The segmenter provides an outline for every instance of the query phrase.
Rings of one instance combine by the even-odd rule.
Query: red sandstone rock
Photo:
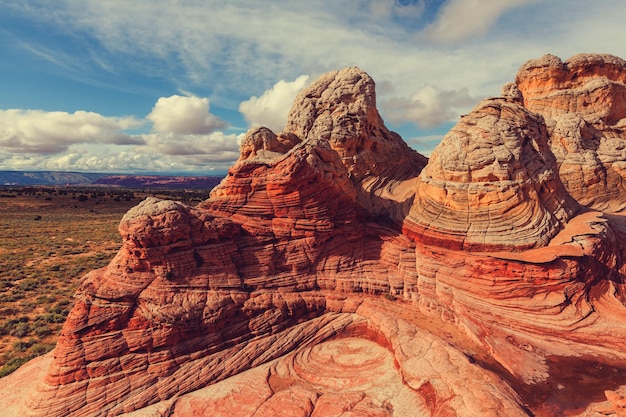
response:
[[[626,205],[624,189],[626,150],[626,61],[614,56],[603,54],[579,54],[564,62],[552,55],[547,55],[537,60],[530,61],[519,70],[516,79],[516,85],[522,95],[525,107],[544,116],[550,134],[550,146],[558,160],[560,176],[570,193],[582,203],[598,209],[615,212],[623,210]]]
[[[427,166],[420,175],[414,203],[404,225],[405,233],[423,243],[461,250],[493,250],[508,249],[517,250],[546,245],[579,209],[578,204],[569,196],[556,172],[556,161],[547,144],[548,135],[543,118],[527,110],[519,104],[502,99],[489,99],[482,102],[447,134],[433,153]]]
[[[563,63],[552,55],[525,65],[502,97],[483,101],[451,130],[428,162],[385,127],[376,109],[372,78],[355,67],[327,74],[298,95],[283,133],[261,128],[250,131],[242,141],[240,158],[208,200],[196,207],[150,198],[128,212],[119,226],[124,245],[110,264],[85,276],[54,353],[27,365],[0,382],[2,410],[12,416],[272,416],[278,414],[300,416],[428,416],[621,415],[626,371],[625,217],[596,211],[600,206],[620,209],[619,169],[626,159],[620,154],[623,71],[621,59],[590,54]],[[562,180],[565,173],[577,172],[586,185],[576,188],[572,179]],[[584,94],[598,98],[592,110],[584,105]],[[589,190],[596,193],[581,206],[576,200]],[[592,176],[605,172],[607,180],[596,187]],[[590,91],[594,84],[602,84],[596,97]]]

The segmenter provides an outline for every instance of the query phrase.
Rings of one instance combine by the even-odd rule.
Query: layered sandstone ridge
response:
[[[579,209],[578,204],[569,196],[557,174],[556,160],[548,146],[548,133],[542,117],[527,110],[515,100],[497,98],[484,100],[469,115],[462,117],[460,121],[444,138],[432,155],[427,166],[422,172],[417,185],[415,202],[405,223],[405,232],[426,244],[433,244],[459,250],[518,250],[547,245]]]
[[[426,165],[427,159],[408,147],[398,134],[387,129],[376,107],[375,83],[370,76],[356,67],[324,74],[314,83],[299,93],[290,112],[285,129],[277,134],[266,128],[252,129],[242,141],[240,159],[228,175],[237,175],[253,167],[243,168],[243,165],[276,165],[289,149],[295,148],[288,155],[302,154],[311,161],[318,159],[329,166],[335,181],[342,182],[343,192],[370,214],[389,216],[400,222],[410,207],[413,184],[422,168]],[[230,190],[227,177],[224,185],[213,192],[212,198],[217,198]],[[403,200],[406,204],[396,204]]]
[[[563,62],[557,57],[548,54],[539,59],[530,61],[520,68],[515,83],[523,97],[524,107],[545,117],[551,135],[550,146],[558,161],[560,175],[569,192],[582,203],[613,212],[622,211],[625,205],[624,189],[626,146],[626,61],[615,56],[603,54],[579,54]]]
[[[118,227],[124,244],[109,266],[86,275],[53,354],[29,364],[0,382],[0,403],[8,416],[190,416],[194,415],[293,416],[483,416],[620,415],[626,390],[626,250],[626,220],[619,212],[622,195],[616,180],[620,151],[619,93],[607,111],[600,100],[579,114],[571,104],[548,111],[555,85],[562,91],[573,62],[586,62],[576,75],[582,86],[566,90],[573,104],[589,93],[587,84],[605,80],[619,92],[621,59],[590,54],[557,65],[554,56],[531,62],[521,69],[516,82],[504,87],[503,96],[482,101],[446,135],[428,161],[386,128],[376,108],[374,80],[356,67],[326,74],[299,94],[282,133],[257,127],[242,140],[240,158],[208,200],[195,207],[151,197],[127,213]],[[576,135],[563,120],[577,121],[604,145],[593,148],[582,134],[580,143],[589,151],[559,157],[556,132],[569,138]],[[589,184],[579,188],[562,174],[574,161]],[[605,182],[590,183],[592,169],[607,173]],[[615,161],[588,166],[610,153]],[[595,192],[588,200],[579,197],[583,189]],[[519,76],[536,70],[542,77]]]

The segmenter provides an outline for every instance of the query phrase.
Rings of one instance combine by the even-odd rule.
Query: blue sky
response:
[[[413,148],[428,155],[451,126],[483,97],[498,95],[501,85],[514,79],[519,66],[548,52],[565,59],[582,52],[610,53],[626,59],[626,3],[621,0],[375,0],[309,1],[125,0],[0,0],[0,170],[61,170],[107,172],[222,174],[237,158],[240,138],[251,126],[264,125],[280,132],[296,93],[324,72],[356,64],[376,80],[378,107],[388,127],[398,132]]]

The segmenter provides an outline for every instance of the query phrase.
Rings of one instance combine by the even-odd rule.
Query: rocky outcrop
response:
[[[519,250],[546,245],[566,224],[579,209],[578,205],[567,193],[557,173],[556,161],[548,146],[548,133],[542,117],[529,111],[516,101],[500,98],[485,100],[459,122],[445,137],[433,153],[427,166],[421,173],[416,189],[415,202],[404,225],[405,233],[425,244],[433,244],[459,250]]]
[[[212,192],[212,200],[224,195],[230,198],[233,184],[245,173],[265,164],[269,167],[280,163],[279,158],[292,148],[287,157],[293,158],[297,155],[311,163],[326,163],[331,182],[339,182],[343,192],[370,215],[391,217],[396,221],[401,221],[411,205],[412,188],[418,174],[428,161],[425,157],[410,149],[397,133],[387,130],[377,110],[374,83],[371,77],[356,67],[323,74],[317,81],[299,94],[291,111],[284,131],[276,134],[265,128],[254,129],[242,141],[240,160],[230,171],[222,186]],[[303,189],[303,184],[296,181],[294,187]],[[398,205],[399,199],[405,203]]]
[[[525,107],[544,116],[550,133],[550,146],[559,163],[559,174],[570,193],[582,203],[602,210],[616,212],[622,211],[626,205],[624,189],[626,150],[626,61],[612,55],[600,54],[579,54],[564,62],[551,54],[528,62],[518,72],[515,83],[522,95]]]
[[[626,388],[626,356],[625,217],[599,211],[600,193],[582,202],[572,182],[561,179],[568,163],[558,155],[556,133],[572,138],[566,119],[597,133],[604,122],[618,135],[619,94],[609,110],[550,107],[552,86],[566,86],[572,66],[550,56],[522,68],[516,82],[503,87],[503,97],[484,100],[446,135],[428,162],[386,128],[376,108],[373,80],[355,67],[326,74],[298,95],[284,131],[276,133],[264,128],[252,129],[242,141],[240,158],[207,200],[195,207],[151,197],[125,214],[119,227],[124,244],[110,265],[85,276],[54,353],[0,381],[5,413],[30,416],[265,415],[471,416],[584,415],[620,413]],[[574,59],[594,64],[578,70],[577,80],[604,77],[619,85],[619,59],[601,56]],[[604,152],[580,152],[580,173],[587,179],[589,161],[602,160]],[[621,198],[618,188],[602,188],[604,206],[617,209]],[[597,165],[597,172],[616,172],[617,160]],[[519,76],[536,70],[537,77]]]

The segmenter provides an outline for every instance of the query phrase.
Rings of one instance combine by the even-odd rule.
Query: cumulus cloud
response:
[[[452,120],[458,115],[460,109],[466,110],[477,102],[476,98],[470,96],[468,90],[464,88],[457,90],[443,90],[431,85],[427,85],[422,88],[408,97],[397,97],[391,98],[382,103],[382,108],[386,119],[396,124],[411,123],[421,127],[433,127]]]
[[[108,117],[92,112],[79,111],[72,113],[53,111],[11,109],[0,111],[0,169],[41,170],[68,170],[110,172],[157,172],[161,171],[196,172],[226,170],[239,157],[239,145],[242,135],[230,134],[214,130],[226,127],[226,123],[210,113],[208,98],[175,96],[159,98],[145,120],[139,120],[133,117]],[[148,122],[152,122],[151,133],[129,132],[146,126]]]
[[[60,77],[94,81],[93,86],[136,92],[150,90],[137,79],[159,80],[178,87],[181,94],[186,89],[211,97],[211,105],[234,110],[238,107],[250,125],[261,124],[280,131],[292,99],[279,99],[280,83],[259,96],[242,102],[263,86],[271,86],[278,80],[293,80],[300,74],[316,74],[357,64],[377,81],[378,102],[385,121],[431,126],[457,117],[483,97],[498,94],[501,85],[513,79],[520,64],[549,52],[565,59],[580,51],[597,51],[626,56],[621,20],[626,10],[626,3],[620,0],[600,0],[593,2],[518,0],[352,0],[329,2],[324,0],[268,2],[188,0],[183,7],[177,2],[107,0],[67,0],[63,2],[0,2],[5,6],[1,17],[55,36],[38,39],[33,33],[15,46],[34,60],[10,58],[7,62],[41,66]],[[210,164],[219,152],[215,136],[193,139],[192,135],[213,136],[221,128],[201,99],[184,96],[178,105],[170,96],[154,107],[148,119],[155,126],[149,136],[129,135],[121,128],[102,129],[103,135],[88,139],[107,143],[148,141],[163,154],[160,160],[144,146],[127,147],[112,145],[113,154],[102,153],[104,161],[114,154],[133,166],[176,166],[182,162]],[[77,151],[82,139],[62,134],[56,126],[57,135],[26,135],[23,128],[0,123],[0,151],[11,152],[10,161],[35,164],[33,152],[65,152],[73,157],[58,163],[92,164],[91,159]],[[9,39],[22,39],[21,31],[11,35],[13,25],[5,25]],[[216,152],[193,155],[189,150],[207,149],[215,145]],[[88,54],[71,41],[79,38],[90,50]],[[115,75],[113,83],[93,68]],[[131,154],[151,155],[138,163]],[[223,151],[234,153],[234,146],[224,143]],[[423,87],[430,82],[442,87]],[[176,113],[187,104],[190,109]],[[114,156],[108,163],[115,164]]]
[[[83,111],[78,111],[71,113],[57,111],[49,112],[34,110],[8,109],[10,110],[0,110],[0,146],[9,152],[26,153],[42,153],[49,154],[65,151],[71,144],[82,143],[137,144],[143,143],[141,139],[124,132],[124,130],[141,126],[142,122],[132,117],[106,117],[96,113]]]
[[[471,37],[485,35],[496,21],[506,12],[514,8],[537,1],[538,0],[450,0],[441,8],[436,20],[423,31],[425,35],[435,41],[447,43],[448,42],[455,42],[466,40]]]
[[[80,143],[69,145],[65,151],[50,155],[38,154],[20,154],[0,151],[0,169],[13,170],[49,170],[72,171],[111,172],[123,173],[128,172],[181,172],[205,173],[214,172],[225,172],[239,156],[238,148],[242,135],[228,135],[220,132],[207,135],[181,135],[152,133],[141,135],[142,145],[129,146],[125,145]]]
[[[264,92],[261,97],[253,96],[249,99],[240,103],[239,110],[243,115],[251,127],[258,126],[265,126],[276,132],[281,131],[285,126],[289,111],[297,94],[307,83],[309,79],[309,75],[301,75],[296,80],[289,82],[281,80],[274,84],[272,88]]]
[[[175,95],[168,97],[160,97],[147,118],[154,123],[153,130],[162,133],[169,132],[179,134],[206,134],[226,127],[227,123],[213,115],[209,111],[209,99],[192,96],[191,97]]]
[[[187,166],[187,170],[192,167],[196,170],[209,169],[216,166],[230,165],[239,157],[239,149],[240,135],[226,134],[219,130],[227,127],[227,123],[210,113],[209,99],[192,96],[184,96],[175,95],[168,97],[160,97],[151,112],[146,118],[153,122],[152,133],[141,135],[147,146],[140,151],[161,155],[164,161],[181,166]],[[152,165],[156,162],[153,158]]]
[[[223,161],[228,160],[233,161],[237,159],[239,155],[239,143],[241,135],[227,134],[220,132],[216,132],[206,135],[187,135],[165,134],[151,134],[143,136],[147,146],[153,150],[165,155],[178,156],[203,155],[207,158],[212,157],[217,161]]]

